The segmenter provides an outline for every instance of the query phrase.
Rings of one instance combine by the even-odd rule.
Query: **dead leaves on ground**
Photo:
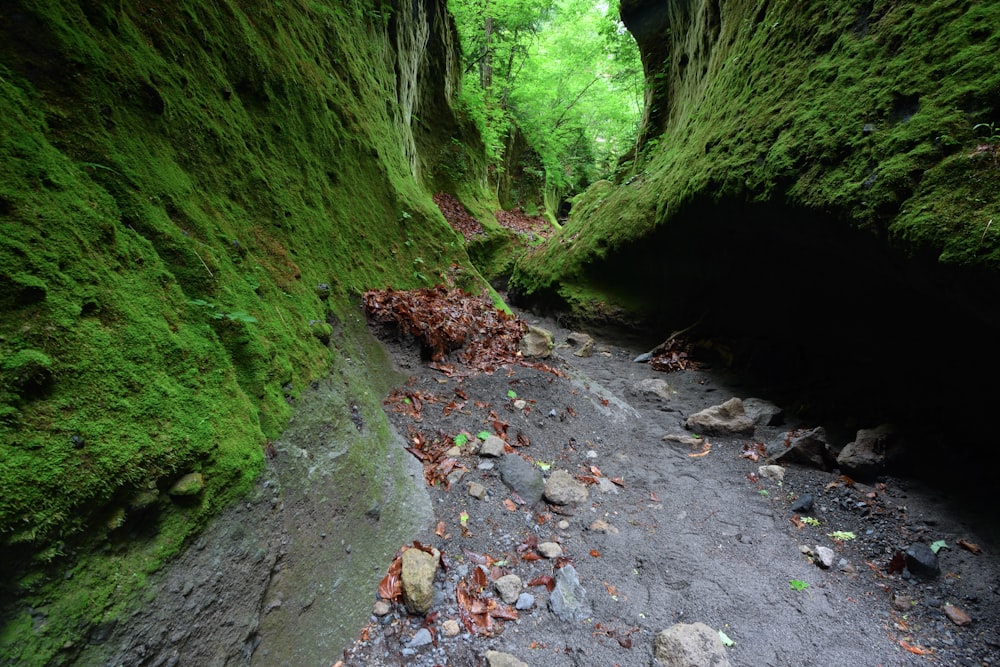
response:
[[[673,372],[683,370],[696,370],[699,366],[690,356],[693,346],[680,338],[674,338],[664,347],[657,350],[649,360],[649,364],[654,370],[664,372]]]
[[[485,232],[480,222],[468,213],[464,206],[453,196],[444,192],[433,195],[433,199],[450,226],[461,234],[467,243],[478,237],[486,237]]]
[[[514,364],[535,368],[561,376],[561,372],[543,363],[526,360],[520,354],[519,344],[527,329],[525,321],[496,308],[487,296],[475,296],[456,288],[436,287],[416,290],[371,290],[363,293],[362,300],[367,316],[375,322],[395,325],[401,331],[418,339],[431,358],[430,366],[450,376],[459,374],[454,365],[445,361],[446,356],[458,350],[460,359],[471,371],[491,373],[503,366]]]
[[[449,476],[456,471],[465,471],[469,470],[458,459],[446,455],[453,445],[453,441],[441,433],[436,437],[430,437],[411,427],[409,431],[406,450],[423,464],[425,481],[428,485],[443,484],[445,489],[450,489],[451,483]]]

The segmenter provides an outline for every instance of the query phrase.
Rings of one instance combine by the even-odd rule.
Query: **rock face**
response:
[[[704,435],[741,435],[752,434],[755,428],[754,423],[746,414],[741,399],[734,397],[722,404],[708,408],[693,414],[687,419],[686,427],[691,430]]]
[[[658,667],[729,667],[730,663],[723,644],[718,633],[702,623],[678,624],[660,632],[654,640],[654,664]]]

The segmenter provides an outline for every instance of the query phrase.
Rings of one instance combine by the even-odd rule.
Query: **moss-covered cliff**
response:
[[[116,3],[26,0],[5,4],[0,14],[0,555],[7,569],[1,598],[20,604],[4,609],[0,664],[43,664],[112,605],[119,604],[216,512],[246,491],[263,467],[266,442],[280,433],[300,390],[340,361],[338,337],[357,335],[340,323],[355,314],[354,296],[368,287],[428,285],[450,272],[459,283],[480,290],[484,284],[468,263],[460,236],[448,227],[429,195],[443,180],[476,193],[476,157],[450,104],[457,81],[455,28],[441,0],[386,2],[222,2]],[[345,386],[345,394],[368,395],[362,386]],[[27,611],[45,605],[45,623]],[[463,173],[453,171],[459,159],[470,165]],[[172,487],[186,475],[187,490]]]
[[[663,266],[671,247],[697,236],[715,238],[715,253],[748,235],[815,238],[859,231],[846,245],[876,243],[879,261],[992,275],[1000,268],[1000,167],[1000,71],[995,67],[1000,48],[1000,4],[953,0],[935,3],[842,1],[814,5],[781,2],[692,0],[662,1],[622,1],[622,18],[641,46],[648,88],[642,150],[633,163],[622,165],[617,189],[601,184],[586,196],[561,235],[521,264],[516,280],[524,291],[573,304],[585,319],[597,303],[630,311],[659,312],[699,281],[662,285],[662,272],[653,266],[634,270],[639,251]],[[688,259],[707,249],[688,245]],[[635,289],[654,286],[643,298]]]

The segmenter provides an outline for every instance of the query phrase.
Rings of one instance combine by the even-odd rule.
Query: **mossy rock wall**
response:
[[[1000,72],[995,65],[1000,48],[1000,5],[990,2],[829,2],[819,6],[800,3],[630,0],[622,2],[622,17],[641,47],[648,88],[642,149],[633,162],[621,166],[615,190],[601,189],[553,241],[521,262],[514,280],[521,291],[575,307],[583,319],[599,304],[662,309],[662,304],[619,299],[617,292],[635,292],[626,277],[609,276],[609,261],[633,264],[626,255],[639,246],[655,255],[652,243],[672,244],[670,228],[695,216],[702,235],[727,243],[723,233],[732,223],[747,228],[773,213],[797,233],[824,233],[816,221],[832,221],[879,243],[884,260],[967,274],[966,285],[993,281],[1000,266],[1000,152]],[[735,221],[712,215],[713,209],[743,217]],[[687,288],[682,282],[670,286],[674,296]]]
[[[367,288],[426,286],[450,271],[459,284],[479,290],[484,285],[424,187],[441,156],[431,153],[431,138],[446,135],[457,121],[447,113],[456,80],[455,28],[442,2],[237,2],[105,3],[25,0],[5,4],[0,15],[0,552],[6,570],[1,597],[49,609],[45,627],[26,615],[2,627],[0,664],[41,664],[96,617],[132,593],[208,519],[247,490],[263,467],[266,442],[280,435],[299,392],[338,361],[338,337],[355,336],[340,323],[357,315],[356,295]],[[193,496],[170,497],[170,486],[189,473],[200,474],[205,486]],[[129,545],[137,530],[145,536],[141,550]],[[352,384],[344,393],[366,393]]]

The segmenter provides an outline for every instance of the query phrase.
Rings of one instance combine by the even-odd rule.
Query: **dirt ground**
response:
[[[700,447],[662,440],[667,434],[688,434],[683,425],[690,414],[733,397],[770,399],[749,386],[709,368],[662,373],[632,359],[644,349],[626,342],[596,339],[592,357],[575,356],[568,329],[526,314],[526,319],[552,331],[556,345],[550,364],[558,373],[518,366],[452,378],[425,365],[414,342],[382,329],[382,338],[409,381],[385,406],[395,427],[411,442],[451,444],[463,432],[469,439],[454,458],[463,476],[428,487],[436,519],[416,541],[441,551],[434,603],[427,616],[410,616],[398,601],[376,614],[342,656],[344,665],[484,665],[487,650],[503,651],[532,666],[651,666],[655,634],[678,623],[704,623],[732,640],[726,651],[730,664],[743,667],[1000,665],[1000,609],[996,522],[990,507],[961,504],[951,493],[897,476],[850,484],[835,472],[790,465],[781,483],[755,474],[763,463],[743,456],[746,444],[780,442],[786,430],[824,425],[794,422],[758,427],[752,437],[708,437]],[[498,460],[470,452],[483,432],[505,436],[510,452],[532,462],[547,477],[562,469],[586,485],[588,499],[572,505],[526,504],[501,479]],[[562,620],[551,610],[547,580],[569,564],[576,568],[583,590],[577,619]],[[893,556],[916,543],[930,544],[945,542],[938,552],[941,575],[926,580],[893,567]],[[511,606],[500,603],[492,581],[506,574],[517,574],[534,603],[523,597],[514,621]],[[503,610],[486,629],[483,616],[468,615],[469,596]],[[803,552],[821,545],[834,550],[834,563],[824,570]],[[662,379],[670,385],[666,397],[642,391],[638,381]],[[558,543],[562,557],[538,557],[540,543]],[[807,493],[815,498],[809,514],[790,508]],[[483,486],[482,499],[470,494],[470,482]],[[837,530],[854,534],[854,539],[833,539]],[[458,590],[465,591],[466,608],[457,599]],[[812,524],[791,519],[812,516]]]

